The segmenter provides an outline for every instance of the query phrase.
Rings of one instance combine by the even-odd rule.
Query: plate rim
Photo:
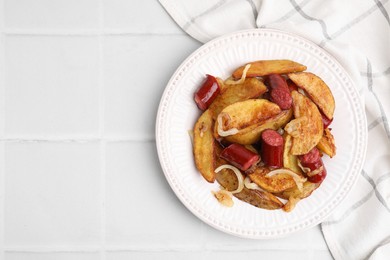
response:
[[[205,223],[220,231],[236,236],[244,238],[259,239],[271,239],[284,237],[300,231],[305,230],[319,224],[336,209],[347,196],[356,184],[358,177],[358,173],[362,170],[366,155],[368,134],[366,116],[365,111],[358,92],[354,82],[347,71],[332,54],[312,41],[299,35],[289,32],[277,29],[261,28],[249,29],[236,31],[216,38],[204,44],[192,52],[178,67],[172,75],[165,87],[159,103],[155,125],[155,133],[157,153],[162,170],[168,183],[175,194],[188,210]],[[163,130],[160,126],[162,125],[167,104],[169,100],[170,92],[174,90],[175,86],[174,82],[184,74],[183,68],[188,67],[199,58],[209,49],[216,48],[218,44],[224,41],[226,43],[240,37],[259,37],[266,33],[273,34],[286,35],[294,38],[306,43],[312,47],[320,49],[321,52],[327,55],[334,64],[340,69],[342,74],[351,85],[349,88],[354,94],[354,99],[358,99],[353,103],[351,102],[353,110],[357,108],[359,111],[355,111],[355,115],[359,117],[359,125],[366,126],[358,129],[361,133],[360,140],[360,145],[356,145],[359,150],[358,157],[360,161],[360,165],[354,165],[350,170],[357,173],[352,174],[346,179],[346,183],[339,189],[344,188],[343,193],[332,200],[330,208],[318,218],[312,217],[310,222],[308,222],[304,225],[296,225],[283,232],[269,232],[267,231],[250,234],[243,230],[233,229],[220,224],[205,213],[195,209],[193,205],[184,198],[179,191],[174,179],[171,179],[169,168],[164,160],[164,149],[159,138],[162,134]]]

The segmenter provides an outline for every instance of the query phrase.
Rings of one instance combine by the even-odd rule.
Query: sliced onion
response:
[[[224,83],[231,85],[240,84],[244,83],[245,79],[246,79],[246,75],[251,65],[252,64],[247,64],[244,69],[242,75],[240,79],[236,81],[232,80],[228,80]]]
[[[313,171],[310,171],[306,173],[308,177],[310,177],[314,176],[318,174],[322,171],[323,171],[324,166],[322,166],[318,168]]]
[[[296,173],[288,169],[282,168],[283,169],[278,169],[271,171],[264,176],[269,177],[271,177],[280,174],[286,174],[292,177],[299,191],[302,191],[303,185],[303,184],[307,179],[300,176]]]
[[[244,186],[248,189],[257,190],[264,191],[266,190],[264,190],[255,183],[251,181],[252,180],[248,177],[247,176],[244,180]]]
[[[228,169],[232,170],[235,174],[237,178],[238,182],[238,186],[236,190],[232,191],[230,191],[232,194],[241,192],[244,187],[244,180],[243,176],[238,168],[235,167],[231,165],[226,164],[219,166],[216,170],[215,168],[215,173],[217,173],[222,170],[224,169]]]
[[[240,131],[236,128],[232,128],[228,130],[227,131],[223,130],[223,126],[222,117],[228,114],[224,113],[220,113],[217,118],[217,124],[218,122],[217,131],[219,136],[224,137],[231,135],[233,135],[239,132]]]
[[[302,166],[302,165],[299,159],[298,158],[297,163],[298,165],[305,174],[306,174],[311,171],[311,169],[307,167]]]
[[[303,95],[306,96],[306,94],[304,90],[302,88],[298,88],[298,92]]]

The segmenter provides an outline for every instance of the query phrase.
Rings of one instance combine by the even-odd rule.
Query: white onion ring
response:
[[[223,126],[222,118],[224,115],[224,113],[220,113],[217,118],[217,122],[218,126],[217,127],[217,131],[219,136],[224,137],[231,135],[233,135],[239,132],[240,131],[236,128],[232,128],[226,131],[224,130],[223,129],[222,124]]]
[[[265,191],[255,183],[251,181],[252,180],[248,177],[247,176],[244,180],[244,185],[247,189],[256,190]]]
[[[311,171],[310,168],[302,166],[302,165],[299,159],[297,160],[297,164],[305,174],[306,174]]]
[[[323,171],[324,167],[325,166],[322,166],[318,168],[313,171],[310,171],[306,173],[308,177],[312,177],[318,174],[322,171]]]
[[[224,169],[228,169],[232,170],[235,174],[237,178],[238,182],[238,186],[236,190],[232,191],[230,191],[232,194],[241,192],[244,187],[244,180],[243,176],[239,170],[239,169],[231,165],[226,164],[219,166],[216,170],[215,168],[215,173],[217,173],[222,170]]]
[[[302,191],[303,185],[303,184],[307,179],[300,176],[296,173],[288,169],[287,169],[281,168],[283,169],[278,169],[271,171],[264,176],[269,177],[271,177],[280,174],[286,174],[292,177],[299,191]]]
[[[224,83],[231,85],[240,84],[244,83],[244,80],[245,82],[247,72],[251,66],[251,64],[247,64],[244,69],[242,75],[240,79],[236,81],[232,80],[228,80]]]

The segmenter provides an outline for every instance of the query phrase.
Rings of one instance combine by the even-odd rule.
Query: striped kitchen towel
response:
[[[321,224],[323,233],[334,259],[390,259],[390,133],[388,120],[390,116],[390,20],[389,16],[390,6],[389,0],[278,0],[158,0],[173,18],[189,35],[202,42],[206,42],[218,36],[241,29],[260,28],[271,28],[289,31],[309,39],[332,53],[347,70],[354,81],[364,102],[368,125],[368,145],[366,161],[353,190],[332,215]]]

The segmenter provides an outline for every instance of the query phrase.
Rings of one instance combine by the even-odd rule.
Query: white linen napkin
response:
[[[390,259],[390,133],[388,120],[390,116],[390,0],[278,0],[158,0],[178,24],[190,35],[201,42],[206,42],[218,36],[241,29],[260,28],[273,28],[292,32],[309,39],[318,44],[334,55],[347,70],[354,81],[364,102],[368,125],[368,147],[366,161],[353,190],[332,215],[321,224],[323,233],[334,259]]]

